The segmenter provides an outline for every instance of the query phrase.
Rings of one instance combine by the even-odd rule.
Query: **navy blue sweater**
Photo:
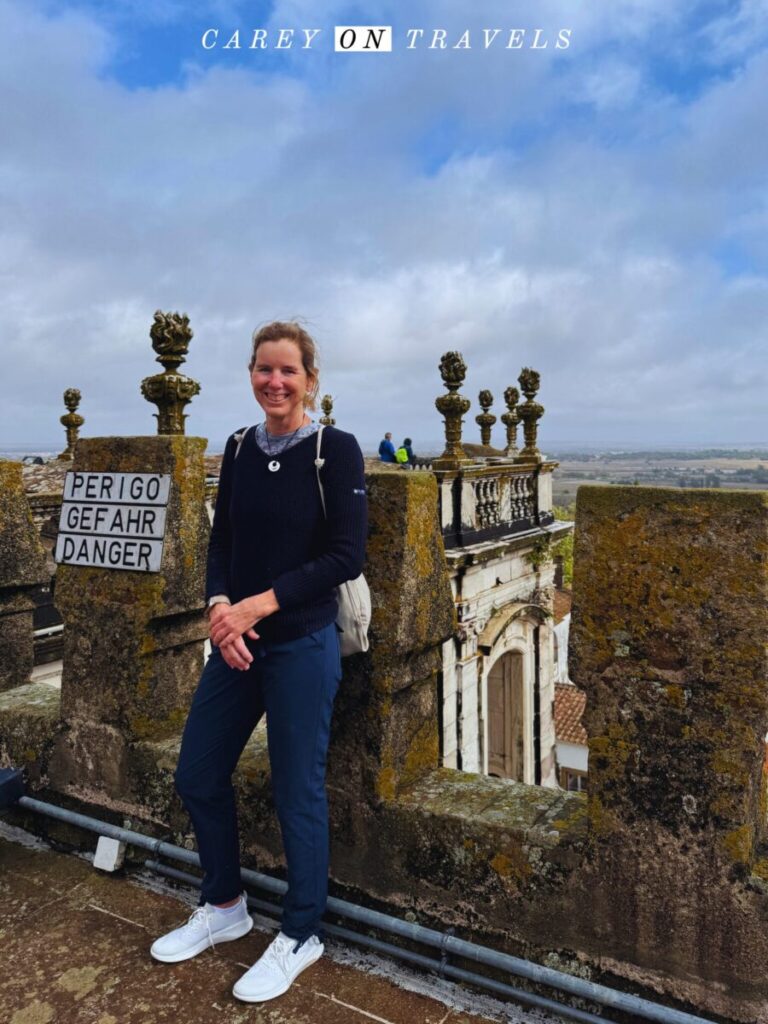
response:
[[[326,460],[321,472],[328,518],[323,515],[315,467],[317,434],[311,435],[276,456],[281,468],[274,473],[267,468],[272,458],[257,446],[253,429],[248,429],[237,455],[234,435],[228,439],[224,454],[208,554],[206,598],[225,593],[233,603],[273,587],[280,609],[257,624],[256,631],[265,641],[289,641],[320,629],[334,621],[337,613],[336,586],[361,574],[367,533],[367,508],[362,454],[354,436],[329,426],[323,430],[321,456]]]

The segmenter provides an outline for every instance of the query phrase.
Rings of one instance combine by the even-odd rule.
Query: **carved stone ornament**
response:
[[[517,406],[521,394],[516,387],[510,386],[504,390],[504,399],[508,411],[501,416],[501,421],[505,424],[507,435],[507,442],[504,455],[512,459],[518,455],[517,440],[517,429],[520,419]]]
[[[186,404],[201,391],[198,382],[177,372],[177,367],[184,362],[193,333],[189,323],[189,317],[185,314],[156,312],[150,332],[153,348],[158,353],[157,360],[164,366],[164,372],[144,379],[141,386],[142,393],[147,400],[157,405],[159,412],[155,415],[158,422],[157,433],[161,435],[184,435],[186,415],[183,410]]]
[[[478,400],[483,412],[474,419],[481,429],[481,443],[486,446],[490,445],[492,428],[496,421],[496,416],[488,412],[493,403],[493,395],[489,390],[485,389],[479,393]]]
[[[75,445],[78,439],[79,430],[85,422],[84,418],[76,412],[81,400],[81,392],[75,388],[67,388],[62,395],[68,413],[60,417],[60,421],[65,428],[66,434],[67,446],[57,459],[69,461],[73,459]]]
[[[433,469],[457,469],[470,461],[461,444],[463,415],[470,409],[470,401],[458,393],[466,374],[466,366],[460,352],[447,352],[442,356],[439,367],[444,384],[449,394],[440,396],[436,399],[435,404],[445,421],[446,447],[442,455],[432,463]]]
[[[194,334],[189,323],[189,318],[186,314],[172,313],[164,313],[158,310],[154,315],[154,321],[150,331],[153,348],[157,354],[157,360],[166,369],[177,366],[185,361],[188,351],[189,344]]]
[[[523,423],[525,446],[518,456],[518,461],[542,461],[543,457],[537,446],[537,438],[538,422],[546,409],[534,400],[540,385],[540,373],[530,368],[524,368],[521,372],[518,379],[522,390],[526,398],[526,402],[521,405],[518,410]]]
[[[321,400],[321,407],[324,415],[319,418],[319,422],[325,426],[335,426],[336,420],[332,417],[333,407],[333,398],[329,395],[324,395]]]
[[[459,623],[457,630],[457,635],[461,643],[468,643],[476,634],[476,629],[474,623]]]

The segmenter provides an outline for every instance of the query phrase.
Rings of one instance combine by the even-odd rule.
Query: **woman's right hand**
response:
[[[239,636],[234,640],[219,647],[222,658],[229,667],[243,671],[249,669],[254,657],[248,649],[243,637]],[[209,619],[211,627],[215,624],[217,620],[227,615],[230,606],[225,603],[214,604],[210,612]]]

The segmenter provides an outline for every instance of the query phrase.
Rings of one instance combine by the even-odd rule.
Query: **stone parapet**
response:
[[[208,524],[205,503],[203,457],[205,439],[177,436],[84,439],[78,443],[73,468],[76,472],[169,473],[171,480],[161,571],[145,572],[61,564],[57,569],[56,604],[66,624],[61,709],[65,729],[57,746],[52,772],[58,787],[102,786],[107,793],[128,797],[130,743],[137,740],[175,734],[181,729],[202,667],[207,624],[203,612],[204,577]]]
[[[330,784],[369,800],[392,799],[400,788],[439,765],[438,680],[442,662],[441,645],[455,630],[455,612],[438,523],[436,482],[432,474],[392,473],[385,470],[368,472],[366,479],[369,495],[369,536],[365,572],[372,594],[371,650],[344,661],[344,680],[338,696],[329,769]]]
[[[620,984],[685,1009],[741,1021],[768,1021],[768,930],[768,870],[761,838],[760,780],[766,727],[765,684],[767,521],[765,494],[617,488],[579,490],[573,620],[575,677],[588,692],[587,728],[592,748],[588,797],[438,767],[438,704],[441,643],[455,628],[432,474],[370,472],[370,539],[366,569],[374,606],[370,651],[347,659],[335,712],[328,770],[332,849],[331,870],[334,891],[434,926],[454,926],[458,934],[610,984]],[[188,846],[190,826],[172,786],[180,735],[163,724],[155,733],[127,732],[126,779],[118,792],[65,786],[67,797]],[[8,735],[2,757],[23,758],[42,784],[61,790],[68,765],[49,753],[58,728],[50,696],[25,686],[0,698],[0,735]],[[236,771],[245,864],[282,873],[281,843],[272,803],[264,730],[256,730]],[[68,719],[85,756],[102,757],[109,729],[122,736],[123,720],[103,714],[97,722]],[[134,656],[132,677],[121,675],[114,699],[128,707],[144,663]]]
[[[47,683],[35,682],[0,693],[0,766],[11,766],[24,769],[28,784],[33,788],[49,785],[49,764],[60,723],[60,691]]]
[[[584,720],[589,746],[588,809],[591,841],[592,913],[610,939],[611,957],[631,962],[636,976],[669,974],[680,980],[678,991],[709,992],[707,1008],[741,1020],[768,1019],[768,991],[764,979],[768,950],[765,846],[765,739],[768,723],[766,644],[768,637],[768,495],[761,493],[626,487],[580,487],[577,500],[570,661],[571,679],[587,693]],[[729,993],[722,1001],[714,997],[717,984]]]
[[[763,768],[768,717],[768,685],[765,646],[768,635],[768,496],[760,492],[735,492],[626,487],[581,487],[578,496],[570,668],[573,681],[588,693],[585,717],[590,749],[590,801],[593,814],[607,830],[613,822],[662,825],[678,835],[683,831],[711,829],[734,859],[748,865],[764,827]]]
[[[9,689],[28,682],[33,666],[33,591],[48,581],[44,553],[24,490],[21,463],[0,460],[0,690]]]

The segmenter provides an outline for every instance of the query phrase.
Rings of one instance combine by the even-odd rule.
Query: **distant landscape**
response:
[[[567,507],[575,501],[577,488],[582,484],[641,485],[676,487],[768,489],[768,446],[743,447],[661,448],[641,450],[600,449],[592,446],[570,446],[566,449],[546,450],[547,457],[559,463],[553,477],[553,500],[555,505]],[[59,452],[64,444],[6,444],[0,443],[0,458],[20,459],[35,455],[48,459]],[[442,449],[438,441],[417,449],[417,455],[437,455]],[[363,443],[364,454],[376,458],[376,449],[370,444]],[[223,449],[223,445],[211,444],[210,451],[214,453]]]
[[[577,488],[582,484],[643,485],[649,486],[748,489],[768,489],[768,447],[762,448],[651,449],[643,451],[594,450],[547,453],[560,464],[553,475],[553,500],[556,505],[567,506],[575,500]]]

